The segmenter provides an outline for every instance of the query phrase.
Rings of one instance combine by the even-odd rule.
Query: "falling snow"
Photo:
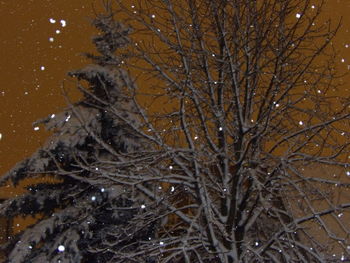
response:
[[[64,20],[60,20],[61,26],[64,27],[66,26],[66,21]]]
[[[65,250],[65,246],[61,245],[57,247],[59,252],[64,252]],[[65,20],[60,20],[61,27],[66,27],[67,23]],[[50,17],[49,21],[51,24],[55,24],[56,20]],[[49,37],[49,42],[54,42],[55,39],[53,37]],[[297,19],[301,18],[301,14],[297,13],[295,16]],[[62,32],[58,29],[54,31],[56,34],[60,34]],[[45,70],[45,66],[41,66],[39,70],[44,71]],[[173,192],[175,191],[175,187],[173,186],[172,185],[170,191]],[[92,196],[90,200],[95,201],[96,200],[96,196]],[[35,126],[37,127],[33,127],[34,131],[38,131],[39,127]],[[346,171],[346,175],[350,177],[350,171]],[[345,64],[345,60],[343,57],[340,61]],[[299,121],[299,125],[304,125],[303,121]],[[160,245],[164,245],[164,244],[163,240],[159,242]],[[141,208],[143,209],[147,206],[141,204]],[[69,115],[66,119],[67,122],[69,120],[71,116]],[[3,135],[1,132],[0,135],[0,141],[3,137]],[[342,262],[345,258],[343,254],[341,257]],[[345,44],[345,48],[349,48],[349,44]],[[51,118],[55,118],[55,114],[51,114]],[[49,36],[45,36],[44,40],[44,42],[46,38],[46,44],[47,42],[47,37]],[[106,190],[102,187],[101,192],[103,192]],[[316,7],[312,4],[311,8],[313,9]],[[260,244],[257,242],[255,242],[255,245],[257,246]],[[170,171],[174,167],[170,166],[169,166]],[[46,63],[45,61],[41,61],[38,63]],[[155,15],[151,15],[152,18],[155,18]],[[321,93],[321,90],[317,90],[318,93]],[[279,107],[279,104],[275,104],[276,107]],[[32,249],[32,246],[28,246],[29,249]],[[222,127],[219,127],[220,132],[222,129]],[[24,94],[27,95],[28,93],[29,92],[25,92]],[[198,139],[198,135],[197,137],[196,135],[195,140]],[[347,249],[350,250],[350,246],[348,246]],[[36,70],[38,65],[35,65]],[[132,6],[133,9],[136,6]],[[45,20],[45,23],[47,23],[47,20]],[[214,56],[215,58],[215,54],[211,54]],[[226,192],[226,189],[222,190]],[[22,89],[21,94],[23,94],[23,93]],[[54,32],[50,32],[51,34]],[[350,68],[350,66],[347,67]]]
[[[58,246],[58,251],[60,252],[64,252],[65,250],[65,246],[61,245]]]

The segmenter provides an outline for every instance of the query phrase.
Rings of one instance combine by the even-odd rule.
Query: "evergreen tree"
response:
[[[44,124],[47,129],[54,132],[45,145],[29,158],[19,163],[0,180],[4,184],[10,179],[15,186],[25,179],[47,176],[54,178],[54,182],[43,179],[41,183],[36,183],[27,187],[29,192],[15,198],[7,200],[1,207],[1,212],[8,217],[12,218],[17,216],[40,215],[40,220],[9,240],[6,249],[9,253],[7,262],[109,262],[115,256],[107,247],[125,247],[125,251],[134,250],[139,242],[154,237],[156,221],[151,222],[147,225],[133,224],[132,222],[145,216],[144,206],[147,201],[138,194],[132,191],[132,185],[121,184],[116,180],[101,177],[101,173],[118,171],[118,166],[127,166],[128,157],[145,147],[140,139],[122,119],[114,117],[114,111],[137,127],[138,122],[133,113],[132,99],[123,90],[132,88],[132,82],[126,71],[116,66],[120,58],[114,53],[127,44],[129,28],[113,20],[111,13],[97,17],[92,23],[103,33],[93,38],[93,42],[101,55],[86,54],[96,62],[82,69],[69,73],[72,77],[89,82],[89,89],[77,84],[85,96],[82,100],[72,105],[63,112],[39,121],[35,125]],[[100,170],[101,166],[105,167],[104,172]]]

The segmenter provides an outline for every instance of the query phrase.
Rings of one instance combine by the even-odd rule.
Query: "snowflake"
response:
[[[61,21],[60,19],[61,26],[64,27],[66,26],[66,21],[62,19]]]
[[[59,245],[58,247],[58,251],[61,252],[65,251],[65,247],[63,245]]]

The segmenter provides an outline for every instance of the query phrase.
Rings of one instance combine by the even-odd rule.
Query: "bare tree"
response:
[[[339,25],[333,27],[319,18],[322,4],[312,5],[309,0],[216,0],[206,1],[139,0],[133,6],[125,6],[122,0],[112,10],[110,1],[105,2],[106,15],[98,15],[94,23],[103,33],[93,39],[101,55],[85,54],[96,63],[70,75],[89,82],[89,87],[78,81],[77,86],[85,95],[84,101],[76,104],[70,103],[70,109],[54,121],[50,118],[45,121],[57,130],[56,138],[31,159],[7,174],[2,180],[11,179],[15,181],[39,174],[51,174],[65,183],[53,185],[35,189],[46,199],[62,200],[52,205],[60,211],[47,210],[44,219],[18,236],[10,254],[11,262],[23,262],[26,258],[38,263],[43,259],[58,259],[62,262],[85,262],[88,254],[104,262],[336,262],[350,260],[350,207],[348,158],[349,154],[349,97],[339,97],[334,53],[332,42]],[[20,203],[25,197],[7,201],[2,211],[12,211],[12,215],[23,213]],[[52,235],[33,238],[33,232],[46,226]],[[105,228],[100,225],[104,213],[113,215]],[[96,202],[98,189],[110,189]],[[129,211],[118,221],[112,221],[120,211]],[[35,243],[30,251],[20,253],[30,242]],[[45,210],[42,204],[36,213]],[[117,16],[123,23],[115,22]]]

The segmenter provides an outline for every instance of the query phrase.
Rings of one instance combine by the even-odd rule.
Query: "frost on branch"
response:
[[[140,0],[137,5],[124,6],[124,1],[119,0],[115,13],[136,24],[135,31],[143,41],[128,39],[126,27],[114,22],[111,15],[99,16],[95,25],[103,31],[94,40],[100,55],[86,55],[93,59],[94,64],[71,73],[84,97],[82,101],[70,105],[65,111],[42,121],[55,133],[41,150],[3,177],[16,182],[44,174],[58,181],[54,184],[33,184],[23,196],[5,201],[0,213],[10,216],[22,214],[42,213],[44,217],[8,242],[9,254],[22,260],[80,260],[84,262],[202,262],[207,263],[264,262],[345,262],[350,256],[349,230],[348,225],[350,213],[348,172],[350,149],[349,117],[349,98],[337,96],[337,75],[333,69],[335,58],[330,45],[338,27],[313,24],[318,21],[319,9],[313,10],[310,0],[240,1],[232,0],[174,1]],[[135,86],[129,72],[148,85],[141,94]],[[31,241],[32,252],[21,253]],[[130,40],[130,47],[124,46]]]

